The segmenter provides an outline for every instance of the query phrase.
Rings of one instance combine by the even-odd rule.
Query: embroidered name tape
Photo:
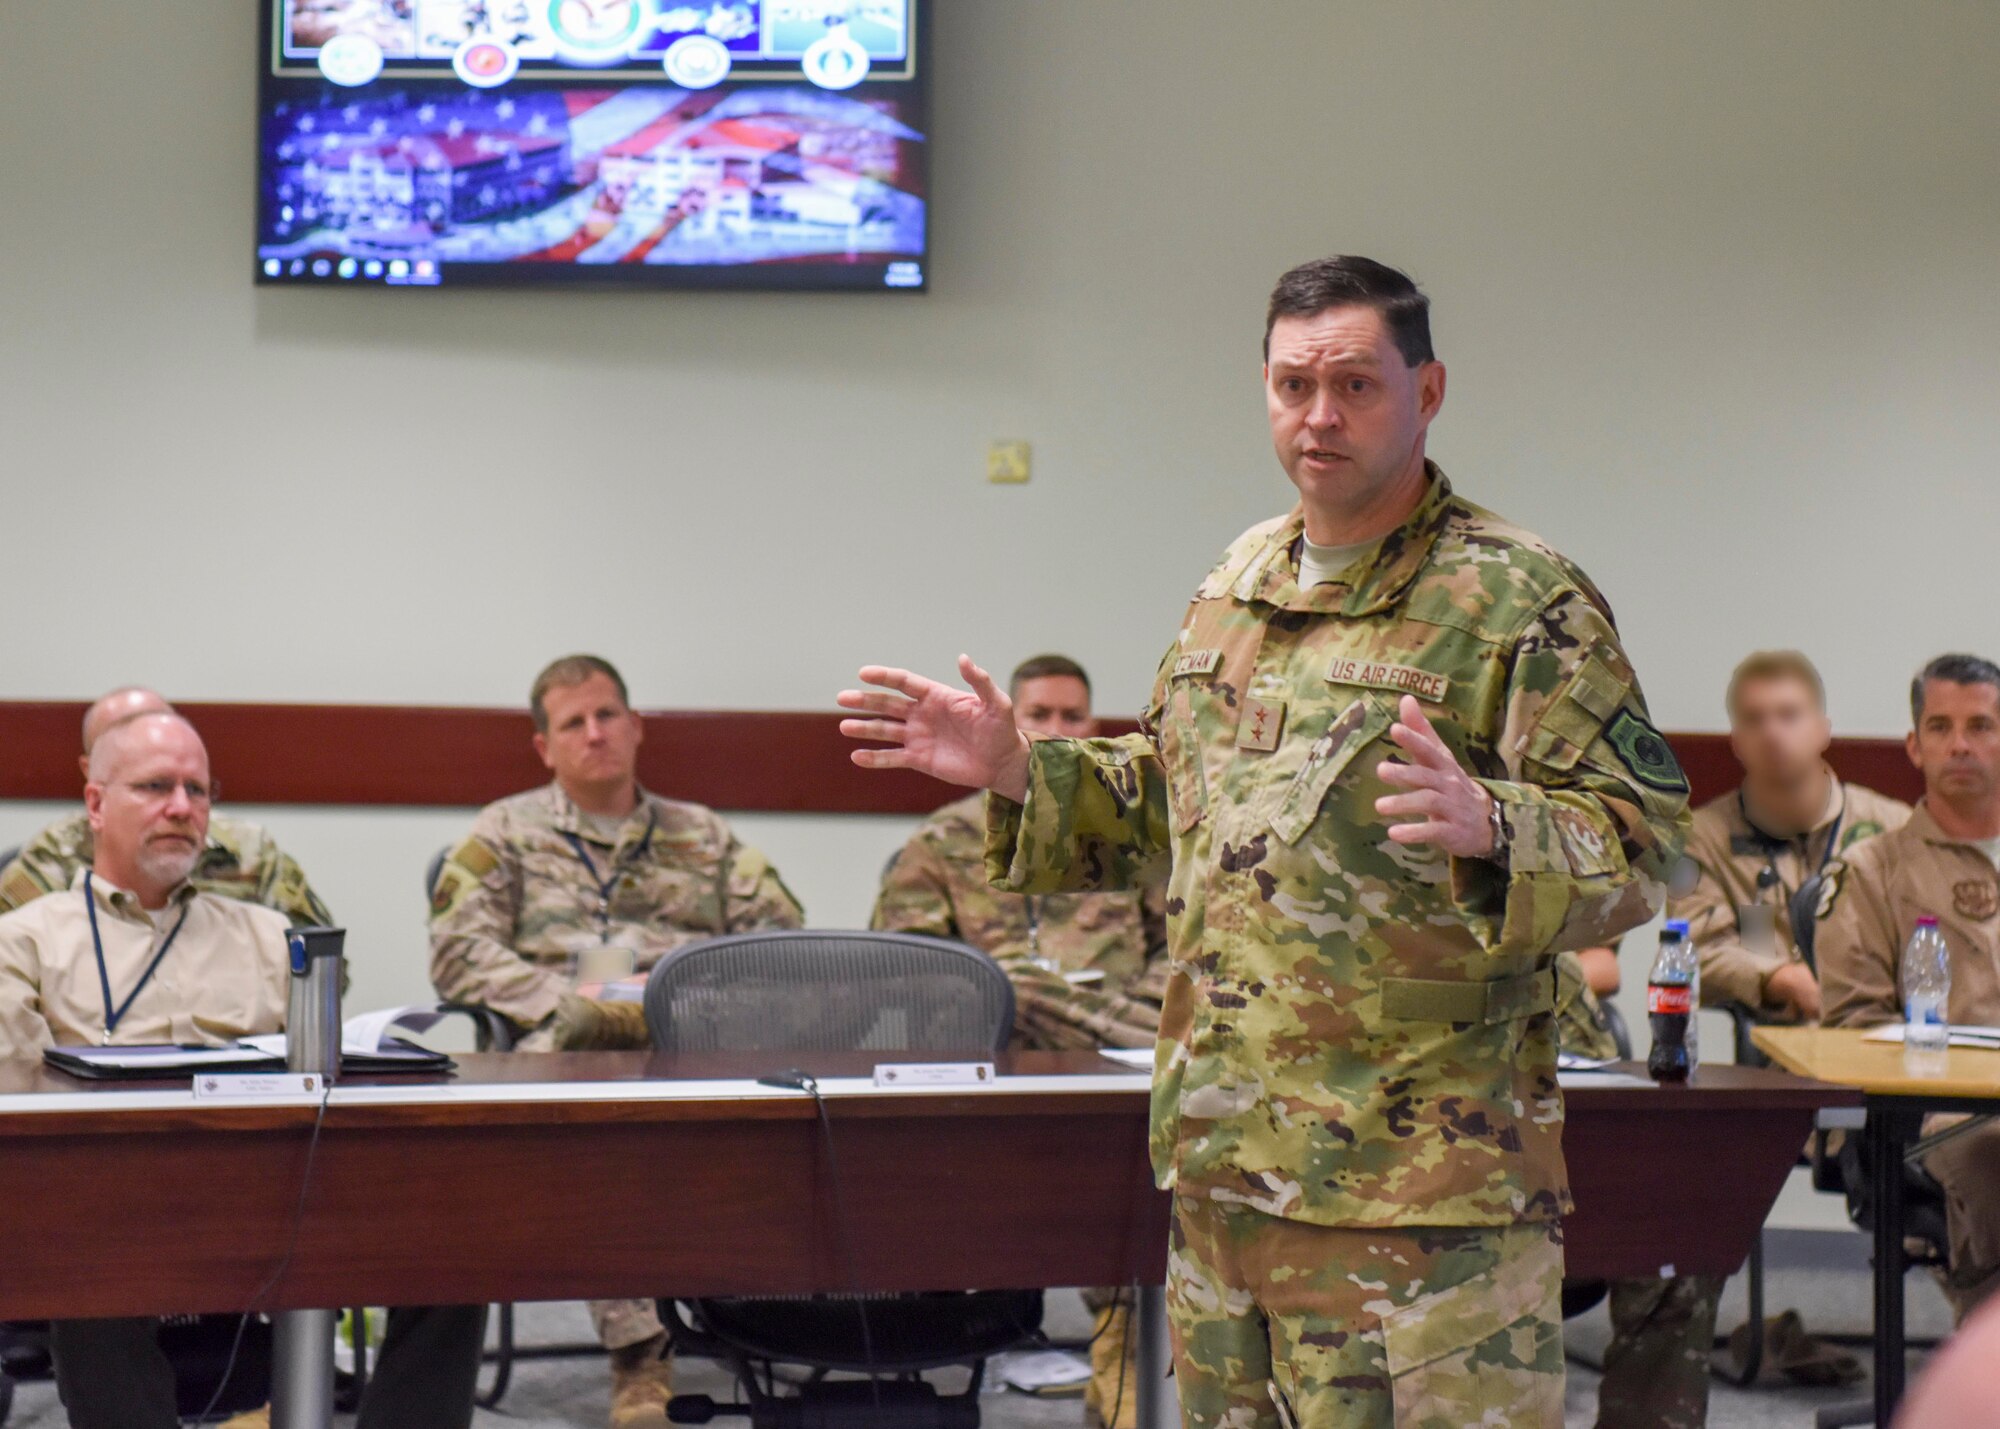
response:
[[[1176,657],[1170,669],[1170,678],[1180,678],[1192,676],[1213,674],[1222,664],[1223,654],[1219,649],[1190,650]]]
[[[1403,665],[1341,658],[1335,658],[1326,677],[1330,683],[1351,684],[1410,694],[1420,699],[1435,702],[1442,701],[1448,693],[1450,681],[1446,676]]]

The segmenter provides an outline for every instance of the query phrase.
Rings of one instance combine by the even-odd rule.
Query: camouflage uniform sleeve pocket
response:
[[[1381,1332],[1393,1399],[1395,1426],[1454,1426],[1497,1422],[1534,1429],[1560,1429],[1563,1419],[1559,1297],[1562,1253],[1553,1240],[1534,1240],[1503,1253],[1496,1267],[1465,1282],[1423,1297],[1382,1317]]]
[[[1632,682],[1609,663],[1600,648],[1591,651],[1525,737],[1520,751],[1525,761],[1564,774],[1575,767],[1630,695]]]

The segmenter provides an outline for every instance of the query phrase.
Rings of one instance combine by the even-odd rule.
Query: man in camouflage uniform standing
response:
[[[885,872],[870,926],[963,941],[989,954],[1008,972],[1016,993],[1015,1045],[1054,1050],[1151,1045],[1158,1035],[1158,996],[1147,1011],[1123,995],[1166,964],[1164,912],[1166,860],[1137,890],[1039,895],[998,891],[986,880],[984,797],[978,793],[945,806],[921,824]],[[1135,1429],[1136,1367],[1129,1335],[1130,1295],[1117,1289],[1093,1288],[1083,1293],[1095,1319],[1089,1348],[1092,1376],[1084,1399],[1085,1425]],[[1008,682],[1017,728],[1030,735],[1089,739],[1098,733],[1088,673],[1067,656],[1049,654],[1030,658],[1015,669]],[[1116,1019],[1105,1026],[1102,1013],[1113,1004],[1136,1010],[1143,1024],[1132,1037]]]
[[[615,667],[593,655],[560,658],[539,675],[530,691],[536,751],[555,776],[550,785],[490,804],[444,863],[431,897],[431,975],[440,997],[490,1007],[521,1029],[520,1050],[551,1051],[556,1013],[578,980],[613,981],[642,972],[683,944],[728,933],[803,926],[802,910],[763,855],[738,841],[724,820],[709,809],[647,793],[637,782],[637,757],[644,729]],[[663,1426],[670,1382],[665,1333],[652,1300],[592,1302],[593,1319],[613,1361],[613,1426]]]
[[[271,907],[284,914],[296,926],[325,926],[333,920],[300,868],[261,826],[217,813],[211,815],[206,841],[190,879],[195,890]],[[81,810],[45,828],[0,869],[0,915],[49,893],[68,890],[79,872],[92,864],[94,847],[87,814]],[[111,691],[91,705],[83,718],[81,767],[86,780],[91,749],[104,731],[144,714],[174,712],[164,697],[150,689],[133,686]]]
[[[1274,443],[1302,504],[1236,540],[1202,584],[1158,675],[1140,734],[1110,741],[1026,740],[989,675],[962,658],[970,694],[904,671],[870,666],[841,698],[849,736],[889,744],[853,755],[863,767],[906,767],[989,790],[989,875],[1015,892],[1117,886],[1170,849],[1169,934],[1172,959],[1154,1078],[1153,1161],[1176,1200],[1167,1294],[1184,1422],[1201,1429],[1562,1424],[1559,1218],[1571,1203],[1562,1158],[1552,958],[1561,949],[1603,944],[1656,912],[1686,829],[1686,781],[1647,709],[1602,597],[1579,570],[1535,538],[1457,496],[1423,449],[1446,379],[1430,348],[1427,302],[1405,275],[1363,258],[1308,263],[1281,278],[1267,312],[1265,390]]]

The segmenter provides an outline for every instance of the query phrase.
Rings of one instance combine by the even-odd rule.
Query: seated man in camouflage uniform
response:
[[[214,813],[190,881],[194,889],[274,908],[297,926],[329,925],[333,920],[298,866],[259,825]],[[81,809],[44,829],[0,870],[0,915],[48,894],[68,890],[79,873],[93,862],[93,839],[86,811]],[[172,713],[172,706],[156,691],[133,685],[109,692],[90,706],[83,719],[81,771],[87,780],[91,751],[99,736],[114,726],[146,713]]]
[[[660,798],[637,784],[637,757],[644,729],[617,671],[598,656],[580,655],[557,660],[538,676],[531,690],[535,750],[555,776],[549,785],[490,804],[442,866],[431,902],[431,975],[440,997],[490,1007],[522,1029],[521,1050],[552,1050],[556,1014],[583,968],[593,980],[641,972],[681,945],[723,934],[803,925],[803,911],[761,853],[737,841],[724,819],[702,806]],[[614,1426],[663,1425],[670,1381],[665,1334],[652,1301],[593,1302],[593,1319],[612,1357]]]
[[[961,940],[990,954],[1008,971],[1016,990],[1016,1045],[1048,1049],[1085,1049],[1103,1046],[1152,1046],[1157,1038],[1159,994],[1165,989],[1165,861],[1154,878],[1136,891],[1023,895],[995,890],[987,880],[984,860],[985,796],[977,792],[942,808],[922,824],[890,864],[875,906],[871,927]],[[1062,655],[1041,655],[1019,665],[1009,680],[1017,727],[1031,735],[1088,739],[1097,733],[1089,676],[1078,663]],[[1084,1295],[1096,1318],[1091,1347],[1092,1381],[1085,1398],[1086,1422],[1128,1429],[1136,1423],[1136,1369],[1127,1346],[1128,1310],[1114,1289],[1092,1289]],[[1162,974],[1152,1000],[1124,998],[1154,967]]]

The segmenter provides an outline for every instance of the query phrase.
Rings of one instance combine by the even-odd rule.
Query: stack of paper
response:
[[[2000,1028],[1966,1024],[1952,1024],[1947,1031],[1950,1046],[2000,1050]],[[1864,1041],[1900,1044],[1904,1039],[1904,1024],[1890,1024],[1870,1030],[1864,1037]]]
[[[1078,1355],[1061,1351],[1045,1350],[1009,1354],[1001,1358],[998,1368],[1000,1380],[1011,1388],[1039,1396],[1063,1397],[1081,1394],[1091,1378],[1088,1362]]]

